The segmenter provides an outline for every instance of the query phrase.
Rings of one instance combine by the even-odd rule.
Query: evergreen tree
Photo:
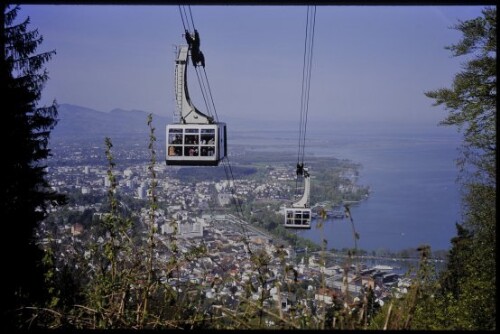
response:
[[[40,99],[44,84],[48,79],[48,73],[42,66],[54,55],[55,51],[36,54],[36,50],[43,40],[37,30],[29,30],[29,17],[20,23],[16,23],[16,17],[21,7],[2,4],[1,26],[1,63],[0,67],[2,87],[2,133],[4,145],[8,145],[8,149],[3,150],[2,164],[3,170],[0,183],[0,211],[4,239],[1,243],[3,259],[3,273],[1,323],[6,328],[17,326],[15,310],[40,303],[45,300],[43,269],[41,263],[44,254],[36,244],[35,230],[41,221],[46,217],[49,206],[64,203],[65,198],[51,190],[47,181],[44,161],[50,154],[48,143],[50,132],[57,123],[57,106],[55,102],[49,107],[38,108],[37,103]]]
[[[473,251],[472,246],[472,234],[460,224],[456,224],[457,230],[457,236],[451,239],[452,247],[448,255],[448,262],[446,270],[442,273],[440,278],[443,291],[445,291],[450,294],[454,298],[458,298],[460,291],[460,279],[464,276],[469,254]]]
[[[441,281],[441,289],[436,302],[436,312],[445,315],[439,320],[446,329],[496,330],[496,163],[496,7],[486,7],[482,12],[483,16],[471,20],[460,22],[454,28],[462,32],[463,37],[457,44],[447,47],[456,57],[466,56],[462,71],[455,76],[452,87],[427,92],[426,96],[434,99],[436,106],[443,105],[450,115],[440,124],[458,127],[464,137],[459,165],[461,169],[461,183],[463,190],[463,224],[457,226],[458,236],[453,239],[447,268],[443,273]],[[422,313],[420,319],[427,319],[433,315]]]

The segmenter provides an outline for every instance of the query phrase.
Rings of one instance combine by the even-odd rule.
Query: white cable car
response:
[[[227,153],[227,145],[226,124],[215,122],[212,117],[206,115],[198,110],[192,103],[189,97],[187,85],[187,70],[189,46],[181,44],[178,48],[175,71],[175,88],[176,106],[179,113],[178,118],[178,123],[168,124],[166,128],[166,165],[173,165],[204,166],[217,166]]]
[[[285,221],[284,228],[305,229],[311,229],[311,217],[312,213],[309,205],[310,189],[310,176],[307,168],[298,165],[297,170],[298,175],[302,175],[304,178],[304,192],[302,198],[298,201],[294,203],[289,207],[285,207]]]

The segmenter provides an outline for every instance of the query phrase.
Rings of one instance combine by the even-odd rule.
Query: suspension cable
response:
[[[208,79],[207,73],[205,68],[203,66],[203,73],[196,66],[195,69],[199,84],[202,95],[208,115],[214,118],[217,123],[218,121],[218,116],[214,101],[213,96]]]
[[[204,75],[206,83],[207,91],[208,91],[208,95],[210,98],[213,109],[213,114],[215,117],[216,122],[218,122],[218,116],[214,101],[209,82],[208,81],[208,77],[206,73],[206,69],[204,67],[203,69]],[[207,109],[210,109],[208,103],[207,105]]]
[[[194,31],[194,24],[193,22],[191,10],[189,6],[188,5],[191,19],[188,18],[188,15],[187,15],[185,6],[183,6],[179,5],[179,10],[183,26],[184,30],[191,30],[190,22]]]
[[[207,115],[215,119],[216,122],[218,122],[218,116],[215,110],[215,106],[213,100],[208,79],[204,65],[203,70],[200,74],[199,67],[194,64],[197,79],[207,112]],[[192,12],[190,6],[179,6],[179,9],[183,26],[185,31],[196,30],[195,26]]]
[[[303,68],[301,99],[300,119],[299,138],[299,142],[298,163],[303,163],[305,154],[305,142],[308,110],[312,69],[312,54],[314,42],[314,33],[316,9],[316,6],[308,6],[307,12],[306,29],[306,33],[304,45]]]
[[[304,117],[303,134],[302,141],[303,139],[302,148],[302,163],[304,162],[305,148],[305,142],[307,127],[309,104],[310,89],[311,83],[312,67],[313,51],[314,41],[315,23],[316,7],[312,7],[310,16],[308,15],[308,23],[310,23],[310,27],[306,30],[310,30],[310,37],[308,40],[308,44],[307,48],[308,52],[307,66],[306,75],[306,85],[304,93],[304,108],[303,106],[304,113]],[[309,15],[309,8],[308,9],[308,13]]]
[[[301,95],[300,117],[299,130],[299,137],[297,161],[297,166],[301,165],[303,168],[304,164],[307,125],[309,105],[310,90],[310,86],[312,71],[312,61],[314,41],[315,24],[316,10],[316,6],[307,6],[306,30],[304,46],[302,80]],[[297,174],[296,185],[296,194],[298,194],[298,176]]]
[[[200,89],[207,110],[207,114],[218,122],[218,116],[205,67],[203,65],[203,72],[199,71],[198,66],[194,66]],[[226,156],[222,161],[225,173],[230,189],[233,200],[236,206],[237,212],[241,220],[244,220],[243,210],[241,204],[236,195],[235,191],[236,185],[232,168],[228,157]],[[192,27],[193,32],[195,29],[194,21],[190,5],[186,10],[185,6],[179,6],[179,9],[183,26],[185,31],[188,30]],[[240,224],[243,232],[243,241],[249,253],[252,254],[248,241],[248,232],[244,225],[245,224]],[[189,11],[189,16],[188,18],[187,10]]]

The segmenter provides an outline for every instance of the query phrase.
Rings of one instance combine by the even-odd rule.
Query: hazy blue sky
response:
[[[309,120],[313,123],[350,123],[354,122],[435,124],[446,115],[444,110],[432,106],[433,101],[424,95],[425,91],[450,86],[464,59],[453,58],[445,47],[459,41],[462,33],[450,28],[459,21],[479,17],[484,6],[317,6],[309,112]],[[106,112],[116,108],[142,110],[169,117],[174,112],[174,46],[185,43],[182,35],[184,31],[178,6],[98,5],[26,5],[21,6],[19,19],[31,16],[31,28],[38,28],[45,39],[38,52],[55,49],[57,53],[47,65],[50,78],[44,90],[43,105],[55,99],[59,103],[70,103]],[[206,69],[219,119],[223,122],[225,116],[249,119],[257,123],[272,120],[299,121],[306,15],[306,6],[193,6],[191,9],[196,27],[201,34],[201,47],[206,59]],[[204,110],[202,101],[196,99],[199,88],[194,73],[190,72],[190,91],[196,106]]]

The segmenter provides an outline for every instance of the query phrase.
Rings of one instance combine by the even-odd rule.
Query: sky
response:
[[[433,100],[426,97],[423,92],[451,86],[454,75],[460,71],[465,58],[456,58],[444,47],[457,43],[463,35],[452,27],[458,22],[480,17],[483,6],[462,5],[458,6],[366,6],[317,6],[308,118],[311,124],[412,124],[435,125],[448,114],[442,107],[432,107]],[[175,45],[185,44],[179,5],[34,5],[22,4],[18,19],[30,16],[32,29],[37,29],[44,39],[37,52],[55,50],[56,54],[46,65],[49,75],[40,104],[49,104],[54,100],[107,112],[113,109],[140,110],[169,117],[174,113],[174,75]],[[213,5],[208,6],[190,5],[195,26],[201,36],[201,47],[206,59],[206,71],[219,120],[240,119],[259,124],[269,121],[299,122],[307,6]],[[204,108],[195,74],[191,70],[188,74],[189,90],[194,104],[203,112]]]

